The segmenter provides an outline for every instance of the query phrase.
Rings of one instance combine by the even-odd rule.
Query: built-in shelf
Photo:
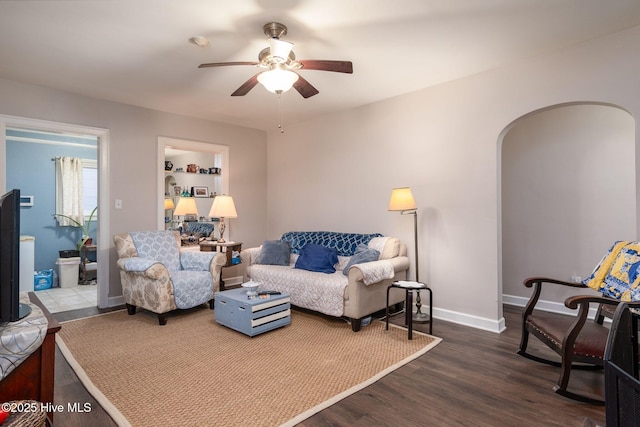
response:
[[[216,174],[206,173],[190,172],[182,171],[178,171],[172,170],[174,171],[169,171],[165,170],[165,174],[187,174],[197,176],[221,176],[220,172]]]

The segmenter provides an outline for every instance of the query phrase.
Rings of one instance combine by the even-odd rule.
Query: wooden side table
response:
[[[233,258],[233,252],[240,252],[242,247],[242,242],[226,242],[222,243],[215,241],[209,241],[205,240],[205,241],[200,242],[200,251],[205,252],[218,252],[225,253],[226,257],[226,263],[222,267],[229,267],[235,265],[232,260]],[[220,281],[220,291],[225,291],[225,286],[224,282],[222,278],[222,270],[221,268]]]
[[[28,292],[30,303],[38,306],[48,321],[48,325],[45,338],[41,346],[37,349],[24,361],[0,382],[0,402],[6,402],[16,400],[32,400],[53,405],[54,401],[55,335],[61,328],[58,322],[45,307],[33,292]],[[54,412],[48,412],[48,418],[53,421]]]
[[[429,293],[429,334],[432,335],[433,321],[433,300],[432,291],[425,283],[400,281],[398,282],[394,282],[387,287],[386,304],[386,331],[389,327],[389,293],[392,288],[404,289],[406,294],[405,300],[405,320],[408,330],[408,339],[412,341],[413,335],[413,318],[412,314],[413,300],[413,291],[423,290],[427,290]]]

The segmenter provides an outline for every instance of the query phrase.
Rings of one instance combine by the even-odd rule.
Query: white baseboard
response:
[[[506,330],[505,320],[504,317],[498,320],[495,320],[472,315],[434,307],[433,312],[433,318],[436,320],[443,320],[449,322],[487,331],[496,333],[500,333]],[[422,306],[421,309],[424,313],[429,313],[428,307]]]
[[[125,304],[124,299],[124,298],[121,294],[120,296],[110,297],[108,299],[108,303],[107,307],[98,307],[101,308],[109,308],[118,306],[123,305]]]
[[[503,318],[498,320],[490,319],[444,309],[434,308],[434,318],[440,320],[446,321],[487,331],[496,333],[500,333],[506,330],[505,319]]]
[[[575,316],[578,311],[567,308],[563,303],[554,301],[538,300],[535,308],[544,311]],[[523,297],[503,294],[503,304],[521,307],[525,307],[530,298],[527,297]],[[593,319],[597,311],[597,307],[590,307],[588,318]]]

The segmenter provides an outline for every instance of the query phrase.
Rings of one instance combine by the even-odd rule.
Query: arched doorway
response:
[[[539,110],[518,119],[504,130],[501,148],[501,175],[502,295],[504,304],[525,305],[531,291],[522,287],[522,280],[532,276],[544,276],[577,281],[589,274],[610,245],[616,240],[636,239],[636,198],[635,121],[629,113],[615,106],[591,103],[559,105]],[[551,311],[564,311],[563,300],[570,295],[565,289],[555,289],[542,296],[542,306]]]

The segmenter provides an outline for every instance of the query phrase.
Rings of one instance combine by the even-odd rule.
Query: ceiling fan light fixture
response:
[[[263,72],[257,76],[257,80],[269,91],[275,93],[282,93],[290,90],[299,77],[297,73],[280,68],[275,68],[271,70]]]
[[[285,63],[293,47],[293,43],[287,42],[273,38],[269,40],[270,52],[274,62],[281,63]]]

